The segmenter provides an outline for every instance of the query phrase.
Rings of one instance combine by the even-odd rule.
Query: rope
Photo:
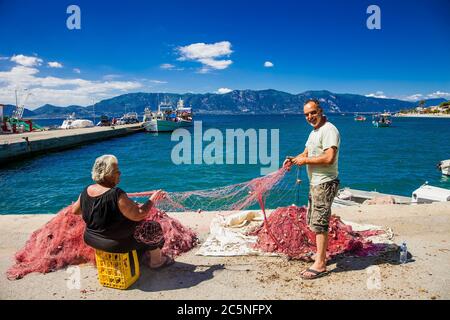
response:
[[[296,190],[295,203],[298,207],[300,204],[300,186],[302,182],[301,177],[301,170],[299,166],[297,166],[296,180],[295,185],[296,183]]]

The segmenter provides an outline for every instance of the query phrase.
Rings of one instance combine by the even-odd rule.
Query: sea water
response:
[[[4,165],[0,169],[0,214],[20,214],[53,213],[75,201],[84,187],[92,183],[90,173],[95,158],[104,154],[113,154],[117,156],[122,174],[119,186],[127,192],[137,192],[158,189],[177,191],[208,189],[246,181],[261,175],[261,164],[237,164],[209,165],[205,164],[175,165],[171,158],[171,151],[178,141],[171,141],[171,133],[157,134],[139,133],[123,137],[92,143],[67,150],[50,153]],[[450,177],[443,176],[436,166],[439,161],[450,158],[450,118],[394,118],[390,128],[376,128],[371,124],[370,117],[364,122],[354,121],[353,116],[332,116],[328,118],[339,129],[341,136],[341,147],[339,161],[339,172],[341,185],[357,189],[407,196],[426,181],[431,185],[450,189]],[[280,166],[285,157],[296,155],[304,150],[306,140],[312,128],[301,115],[197,115],[195,119],[203,121],[203,129],[216,128],[222,131],[229,129],[279,129]],[[287,178],[286,190],[276,191],[268,201],[268,208],[295,203],[298,192],[298,205],[307,203],[308,181],[304,168],[297,172],[294,168]],[[35,120],[40,125],[60,124],[63,120]],[[303,182],[296,187],[295,181],[297,175]]]

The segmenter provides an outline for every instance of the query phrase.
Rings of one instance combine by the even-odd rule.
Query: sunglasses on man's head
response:
[[[308,113],[304,113],[304,116],[307,117],[310,115],[316,115],[318,112],[318,110],[314,110]]]

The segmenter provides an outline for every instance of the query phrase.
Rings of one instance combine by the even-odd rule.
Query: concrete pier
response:
[[[140,123],[136,124],[122,125],[103,127],[97,127],[73,129],[67,129],[20,133],[21,134],[4,134],[0,135],[0,165],[16,159],[25,158],[51,151],[67,149],[90,142],[94,142],[144,131]]]

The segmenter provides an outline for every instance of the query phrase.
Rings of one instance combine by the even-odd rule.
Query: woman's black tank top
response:
[[[137,222],[130,220],[123,215],[119,209],[118,204],[118,200],[121,194],[125,192],[117,186],[96,197],[92,197],[88,195],[86,187],[80,197],[80,202],[82,213],[82,217],[86,224],[86,228],[84,236],[85,242],[97,249],[106,250],[115,243],[132,238]]]

